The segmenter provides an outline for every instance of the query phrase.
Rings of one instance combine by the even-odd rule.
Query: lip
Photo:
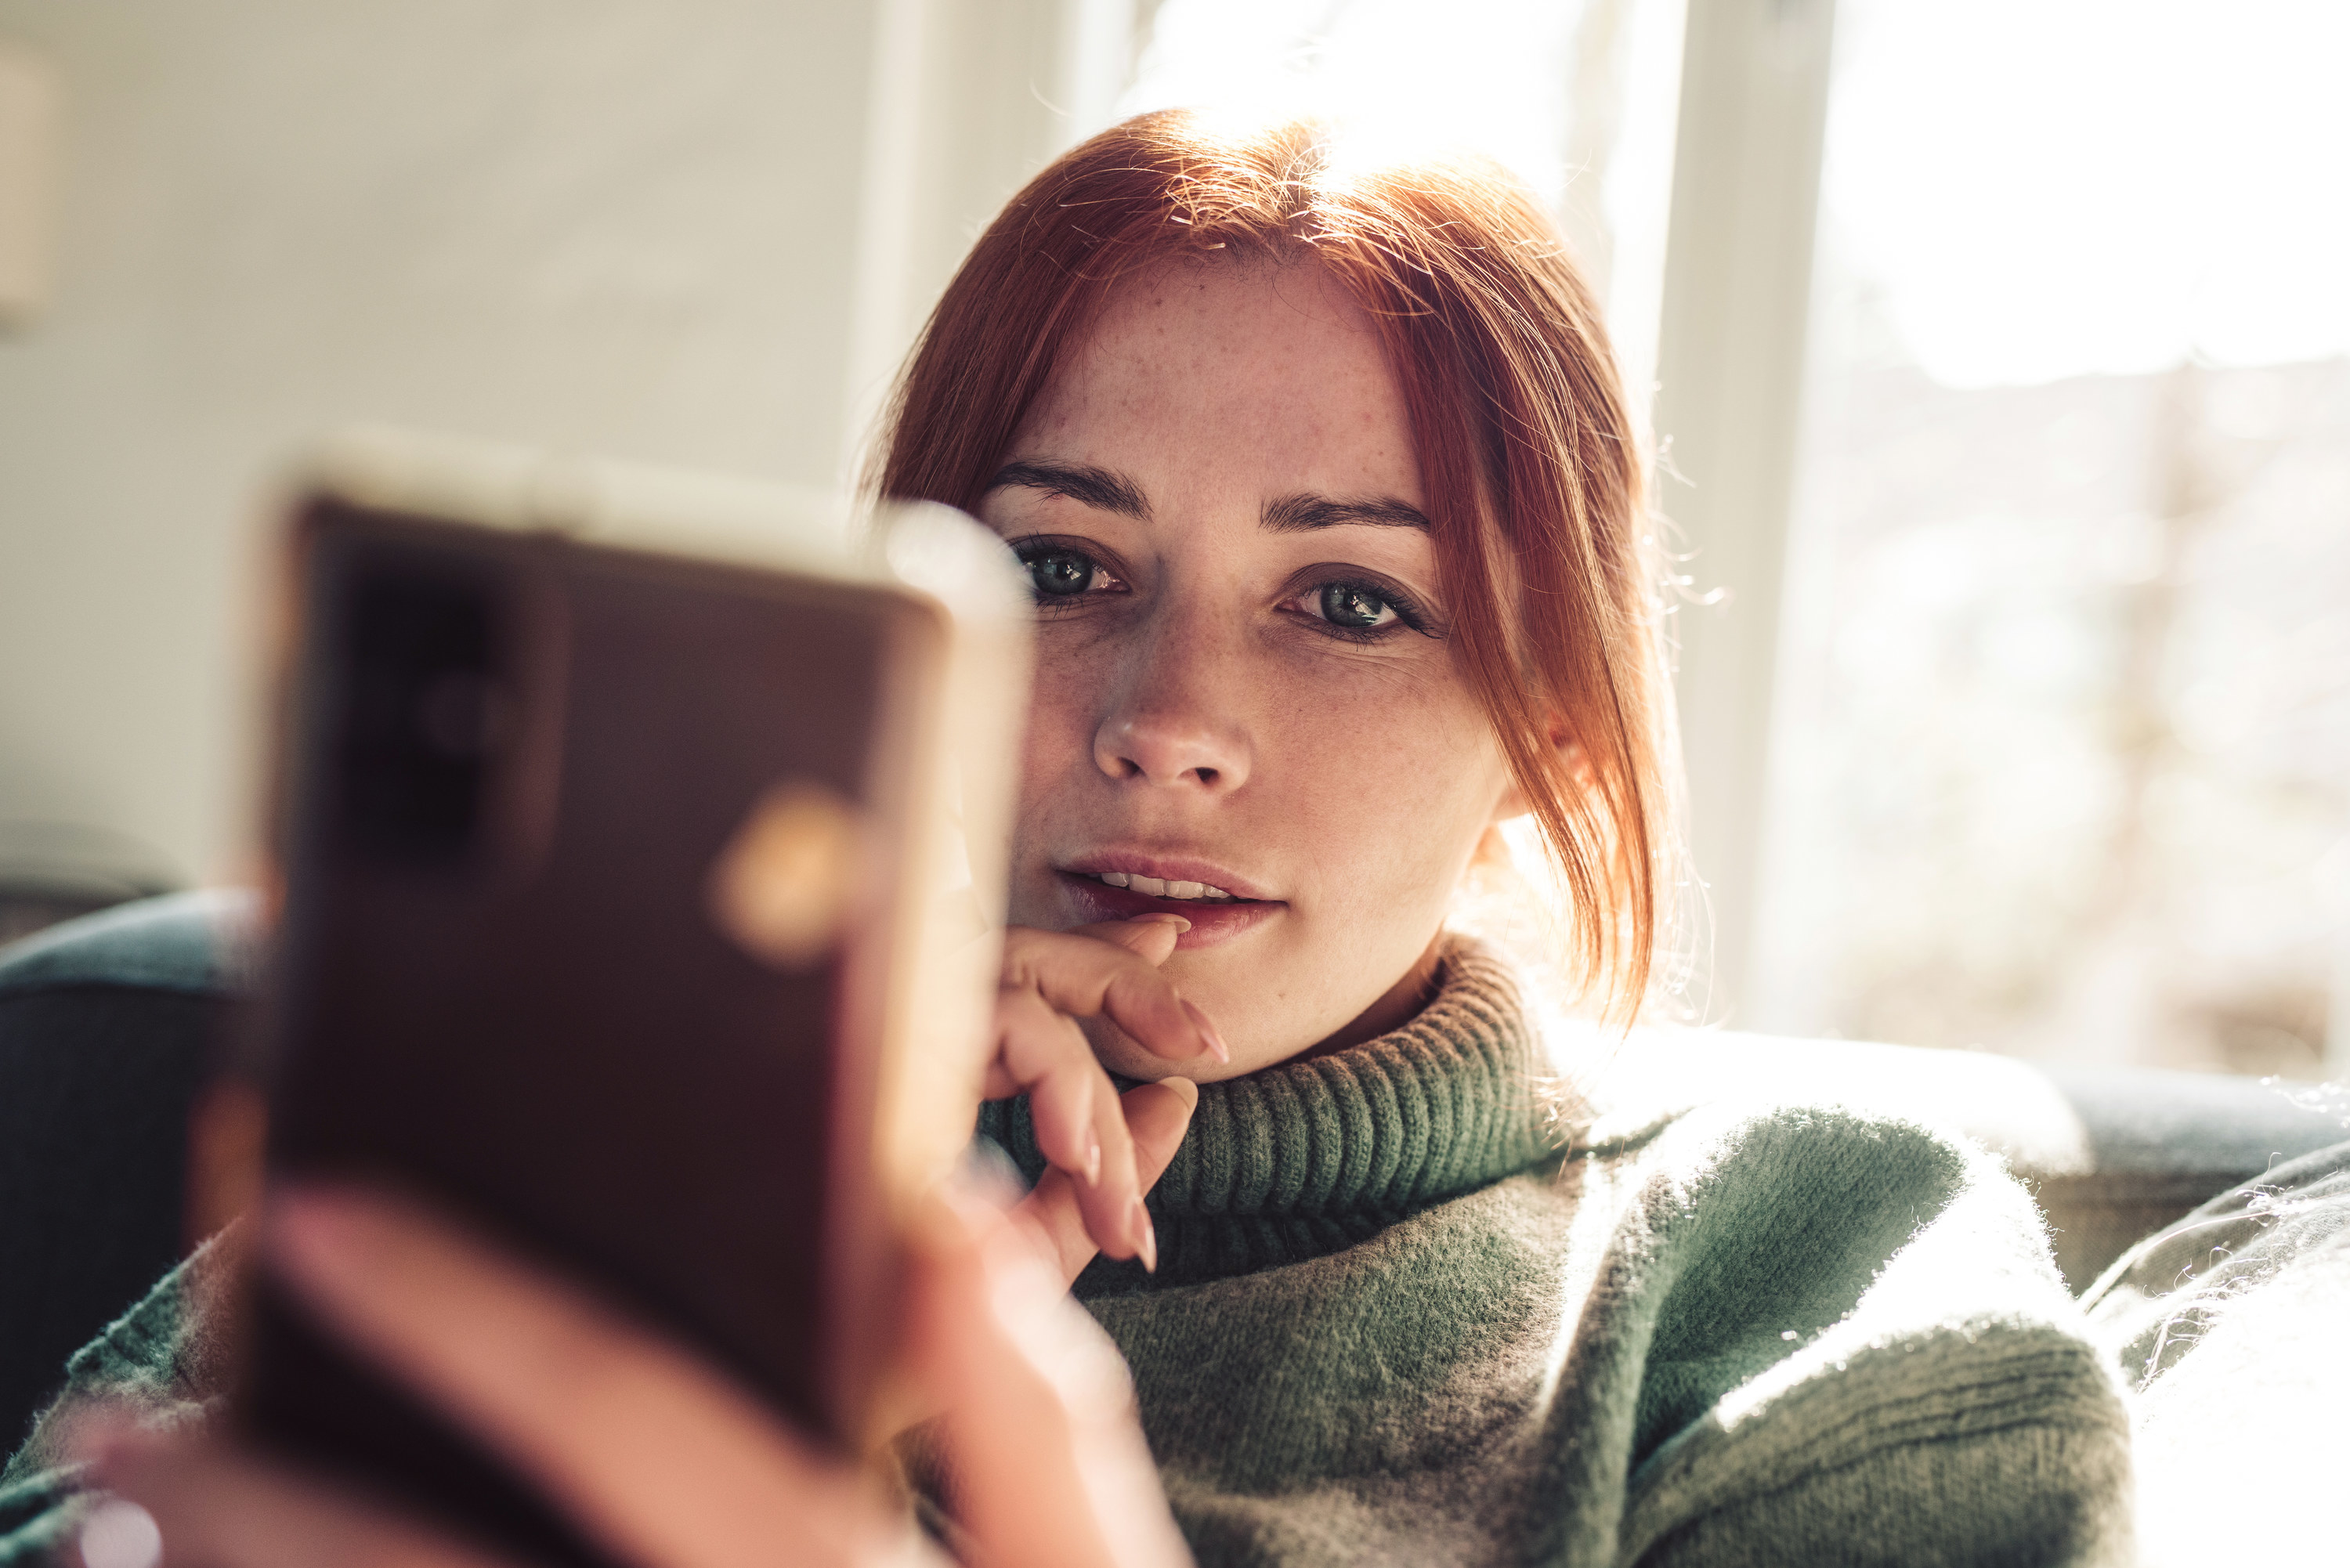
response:
[[[1069,866],[1054,867],[1054,876],[1083,925],[1124,920],[1148,914],[1175,914],[1191,922],[1177,940],[1178,950],[1201,949],[1228,941],[1286,911],[1286,902],[1264,898],[1256,887],[1206,861],[1139,854],[1109,853],[1082,857]],[[1095,878],[1102,871],[1118,871],[1170,880],[1189,880],[1212,885],[1234,895],[1233,902],[1169,898],[1111,887]]]

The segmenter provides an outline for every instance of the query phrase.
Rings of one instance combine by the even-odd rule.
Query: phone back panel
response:
[[[272,1179],[358,1176],[410,1189],[691,1344],[814,1430],[847,1438],[887,1332],[874,1309],[889,1293],[888,1203],[871,1181],[872,1032],[890,975],[889,859],[909,810],[896,745],[929,699],[936,628],[902,597],[877,589],[375,514],[325,499],[301,523],[302,624],[283,783],[287,897],[269,1036]],[[267,1442],[354,1469],[515,1548],[593,1560],[444,1426],[312,1334],[263,1271],[244,1404],[246,1424]]]

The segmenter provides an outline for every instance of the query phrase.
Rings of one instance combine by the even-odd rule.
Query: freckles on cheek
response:
[[[1343,810],[1352,794],[1375,785],[1383,794],[1398,791],[1416,797],[1442,793],[1442,780],[1456,774],[1476,738],[1475,731],[1441,722],[1447,715],[1413,703],[1410,691],[1391,689],[1365,694],[1373,700],[1348,702],[1315,701],[1312,694],[1301,694],[1280,727],[1298,777],[1314,781],[1312,794],[1328,803],[1323,809]]]
[[[1408,668],[1390,663],[1327,673],[1325,680],[1294,686],[1285,725],[1299,788],[1291,804],[1298,823],[1314,841],[1315,858],[1338,876],[1342,901],[1352,903],[1369,896],[1415,905],[1412,888],[1449,898],[1448,873],[1482,832],[1499,789],[1495,744],[1482,707],[1449,668]]]
[[[1093,691],[1078,660],[1055,659],[1041,648],[1020,755],[1022,783],[1021,826],[1026,826],[1033,811],[1047,803],[1054,790],[1066,782],[1072,766],[1089,765],[1093,729]]]
[[[1375,750],[1380,755],[1457,756],[1485,736],[1489,727],[1482,706],[1447,659],[1431,649],[1438,657],[1419,659],[1319,659],[1268,672],[1270,686],[1282,696],[1295,726],[1342,745]]]

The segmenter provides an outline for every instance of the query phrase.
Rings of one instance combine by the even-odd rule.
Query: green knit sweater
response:
[[[2127,1428],[2114,1380],[2084,1336],[2028,1196],[1986,1156],[1920,1127],[1823,1107],[1767,1107],[1601,1124],[1571,1140],[1545,1112],[1528,1016],[1506,971],[1479,949],[1454,945],[1436,1000],[1406,1028],[1348,1051],[1205,1086],[1187,1140],[1149,1200],[1160,1232],[1160,1272],[1097,1262],[1077,1292],[1125,1354],[1173,1510],[1202,1563],[2121,1563],[2129,1559]],[[165,1420],[201,1418],[217,1399],[220,1248],[202,1252],[72,1363],[73,1393],[128,1397]],[[0,1530],[29,1554],[67,1530],[76,1506],[46,1420],[0,1482]],[[1032,1177],[1041,1168],[1024,1106],[991,1106],[982,1125]]]
[[[1526,1011],[1505,969],[1465,942],[1451,949],[1436,1001],[1405,1028],[1357,1048],[1204,1086],[1186,1142],[1149,1199],[1161,1239],[1159,1272],[1097,1261],[1076,1288],[1132,1368],[1144,1426],[1177,1517],[1202,1563],[2116,1564],[2130,1560],[2126,1415],[2054,1269],[2031,1199],[1989,1156],[1919,1127],[1821,1107],[1768,1107],[1603,1122],[1569,1145],[1545,1115]],[[992,1106],[983,1124],[1032,1179],[1042,1170],[1024,1106]]]

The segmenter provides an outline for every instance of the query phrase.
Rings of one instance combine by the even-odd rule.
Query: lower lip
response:
[[[1191,928],[1178,938],[1177,948],[1187,950],[1206,947],[1228,940],[1264,922],[1287,907],[1278,900],[1236,900],[1229,902],[1169,898],[1110,886],[1093,877],[1068,872],[1054,873],[1074,900],[1086,924],[1113,922],[1152,914],[1173,914],[1191,921]]]

